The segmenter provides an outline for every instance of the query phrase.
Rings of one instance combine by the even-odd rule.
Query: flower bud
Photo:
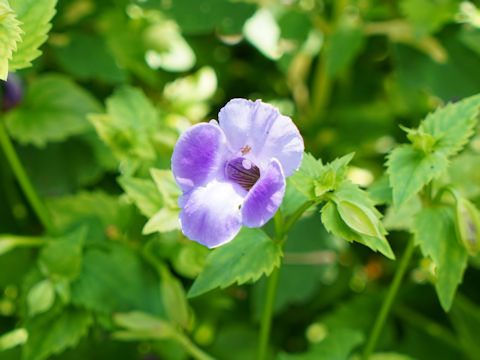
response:
[[[361,205],[348,201],[338,201],[337,206],[339,213],[341,217],[350,228],[359,233],[369,236],[381,238],[383,237],[379,229],[378,224],[378,220],[373,212],[369,209]]]
[[[23,85],[21,79],[17,75],[13,73],[9,73],[8,77],[6,82],[2,81],[1,84],[1,91],[2,93],[1,98],[1,102],[0,106],[2,111],[8,111],[16,106],[22,101],[23,97]]]
[[[458,198],[456,203],[455,220],[455,224],[458,238],[472,256],[477,255],[480,250],[480,212],[473,203],[463,198]]]

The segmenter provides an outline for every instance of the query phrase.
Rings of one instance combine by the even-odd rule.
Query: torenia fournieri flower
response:
[[[232,99],[219,111],[219,122],[213,120],[208,123],[200,123],[193,126],[182,134],[175,146],[172,157],[172,170],[176,181],[183,193],[178,202],[181,209],[179,216],[182,230],[185,236],[210,248],[216,247],[231,241],[241,229],[242,224],[247,227],[262,227],[275,213],[281,204],[285,191],[286,183],[285,178],[292,175],[301,165],[304,148],[303,140],[297,128],[289,117],[281,115],[276,108],[259,100],[254,102],[243,99]]]

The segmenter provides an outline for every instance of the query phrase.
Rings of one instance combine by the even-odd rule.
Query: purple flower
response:
[[[172,157],[172,170],[176,181],[183,193],[178,202],[181,209],[179,216],[182,230],[185,236],[210,248],[219,246],[232,240],[241,229],[242,224],[247,227],[261,227],[276,213],[283,199],[286,184],[285,179],[298,169],[302,161],[304,146],[303,140],[298,130],[290,118],[280,114],[276,108],[259,100],[254,102],[243,99],[232,99],[219,111],[219,123],[214,120],[194,125],[181,135],[174,149]]]

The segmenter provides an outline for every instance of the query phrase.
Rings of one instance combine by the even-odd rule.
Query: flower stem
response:
[[[275,268],[268,279],[268,282],[261,322],[260,335],[259,340],[258,355],[257,360],[265,360],[266,358],[271,327],[273,311],[278,284],[280,269],[279,267]]]
[[[0,145],[4,152],[6,157],[17,180],[32,208],[48,233],[55,234],[55,228],[49,213],[47,209],[35,190],[18,156],[7,132],[4,123],[0,120]]]
[[[362,360],[368,360],[375,348],[378,338],[393,304],[395,298],[400,286],[406,271],[415,247],[413,237],[411,237],[408,243],[404,253],[396,270],[394,277],[387,294],[383,302],[379,313],[378,314],[364,350]]]
[[[194,359],[199,360],[215,360],[215,358],[214,358],[205,352],[201,349],[186,336],[181,333],[179,333],[175,335],[175,339]]]

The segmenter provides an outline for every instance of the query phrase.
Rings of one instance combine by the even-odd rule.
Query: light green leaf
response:
[[[71,136],[85,133],[92,128],[86,117],[86,113],[100,111],[101,106],[93,96],[64,76],[51,74],[37,78],[28,88],[22,106],[9,112],[6,117],[6,124],[12,136],[21,143],[32,144],[42,147],[49,141],[62,141]]]
[[[162,197],[153,181],[149,179],[145,179],[123,176],[118,178],[119,183],[126,193],[127,195],[135,204],[145,216],[150,217],[157,213],[160,208],[162,207],[163,203]]]
[[[248,281],[256,281],[264,274],[268,275],[272,272],[274,268],[279,266],[282,255],[282,251],[279,245],[266,236],[264,232],[258,229],[243,228],[239,234],[230,242],[217,249],[213,250],[207,258],[207,263],[204,269],[197,278],[188,292],[188,297],[194,297],[218,287],[225,288],[235,283],[242,284]]]
[[[81,338],[87,334],[89,328],[94,321],[90,313],[82,309],[66,308],[59,312],[55,307],[51,311],[32,318],[27,321],[26,326],[28,333],[28,339],[23,349],[23,360],[43,360],[48,358],[52,355],[61,353],[66,349],[74,346],[78,344]]]
[[[3,334],[3,335],[0,336],[0,351],[2,351],[7,350],[16,346],[24,344],[27,341],[28,337],[28,332],[23,328],[18,328]]]
[[[162,133],[166,131],[160,120],[159,112],[141,90],[130,86],[125,86],[116,90],[113,95],[106,100],[106,104],[107,114],[90,114],[88,117],[94,126],[101,139],[111,148],[118,159],[122,161],[127,160],[139,160],[143,163],[156,160],[158,150],[162,147],[170,148],[171,144],[165,144],[162,139]]]
[[[362,29],[347,25],[343,25],[338,28],[330,35],[326,50],[327,51],[326,58],[327,73],[329,77],[334,78],[352,62],[361,50],[364,43],[364,34]]]
[[[46,279],[39,282],[32,287],[29,291],[27,295],[27,304],[29,316],[33,316],[37,314],[42,313],[48,310],[53,306],[55,299],[55,293],[53,284],[51,280]]]
[[[87,234],[86,227],[81,227],[69,234],[58,240],[53,240],[49,242],[42,248],[38,261],[40,269],[48,276],[54,279],[64,279],[73,280],[78,277],[81,270],[82,262],[82,249]]]
[[[439,108],[434,112],[428,115],[420,125],[420,129],[437,140],[435,144],[435,150],[449,156],[456,154],[462,149],[474,132],[474,127],[478,122],[480,111],[480,95],[476,95],[454,103],[448,103],[445,107]]]
[[[347,167],[354,155],[354,153],[350,153],[327,164],[323,165],[320,159],[315,159],[310,153],[304,153],[302,164],[300,169],[290,178],[295,187],[304,195],[311,199],[321,196],[327,192],[335,189],[345,177]]]
[[[47,39],[47,35],[51,27],[50,21],[56,12],[55,7],[58,0],[9,0],[12,8],[17,15],[18,20],[22,23],[21,28],[24,33],[22,36],[22,42],[18,44],[17,51],[13,53],[13,57],[9,64],[10,71],[25,68],[30,66],[32,61],[42,54],[39,48]]]
[[[415,359],[407,355],[391,352],[386,352],[384,353],[377,353],[373,354],[370,358],[372,360],[415,360]]]
[[[114,333],[113,335],[116,339],[123,340],[136,340],[163,339],[172,337],[176,332],[174,328],[169,323],[162,319],[145,313],[134,311],[136,312],[124,313],[118,313],[113,316],[113,319],[116,325],[125,329]]]
[[[364,336],[361,331],[347,328],[341,328],[339,329],[330,329],[326,338],[319,343],[314,345],[309,351],[303,354],[283,354],[278,358],[281,360],[315,360],[319,359],[338,360],[345,360],[349,359],[352,352],[355,348],[364,342]]]
[[[166,232],[181,228],[180,227],[178,217],[179,213],[179,209],[177,208],[172,209],[166,206],[165,206],[150,218],[149,220],[145,225],[142,231],[144,235],[150,234],[156,232]]]
[[[163,170],[152,168],[150,171],[152,177],[158,188],[158,190],[162,195],[165,202],[169,207],[173,208],[177,208],[177,203],[178,197],[182,194],[180,189],[176,183],[174,179],[173,174],[171,170]]]
[[[18,20],[17,15],[11,8],[7,0],[0,0],[0,80],[7,80],[9,68],[9,62],[12,58],[12,53],[16,51],[19,42],[21,42],[23,32],[20,26],[21,22]]]
[[[427,183],[443,174],[447,169],[448,161],[445,155],[437,152],[426,154],[421,151],[414,149],[411,145],[407,145],[394,149],[389,155],[387,163],[388,168],[387,172],[389,176],[391,186],[393,190],[393,204],[398,208],[406,201],[420,191]]]
[[[420,36],[438,31],[442,26],[454,19],[454,15],[458,12],[458,2],[449,0],[402,0],[400,3],[400,8],[402,12],[407,18],[416,28]]]
[[[461,283],[467,264],[467,251],[459,242],[456,237],[453,214],[452,209],[443,207],[437,207],[435,208],[423,208],[417,215],[413,225],[413,230],[416,244],[420,245],[421,251],[425,257],[430,257],[436,266],[435,274],[436,272],[435,288],[441,304],[444,310],[448,311],[452,304],[457,287]]]

